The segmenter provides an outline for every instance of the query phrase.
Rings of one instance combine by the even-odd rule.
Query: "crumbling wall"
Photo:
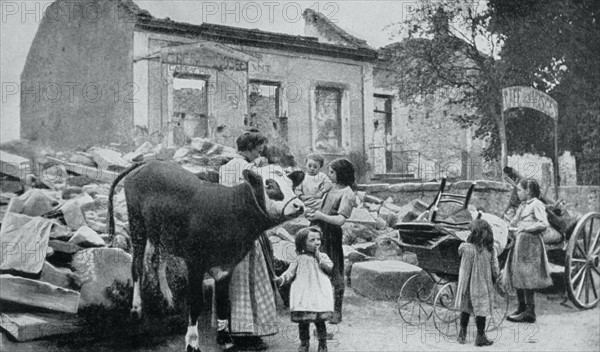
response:
[[[415,199],[419,199],[428,204],[432,203],[435,196],[439,189],[439,183],[435,182],[428,182],[426,183],[381,184],[361,185],[357,186],[359,190],[365,191],[369,194],[382,199],[392,198],[395,205],[401,206]],[[476,181],[476,186],[470,203],[485,212],[493,214],[498,216],[502,216],[510,199],[512,188],[509,184],[496,182],[480,180]],[[461,181],[447,184],[445,191],[456,194],[465,194],[472,183],[468,181]]]
[[[55,146],[86,146],[127,140],[133,129],[133,103],[136,97],[132,71],[132,47],[134,20],[127,10],[114,1],[94,0],[79,2],[59,0],[48,7],[30,49],[21,78],[21,138]]]
[[[365,191],[370,195],[383,199],[392,198],[395,205],[401,206],[415,199],[419,199],[430,205],[439,189],[439,183],[435,182],[426,183],[380,184],[358,185],[358,190]],[[511,184],[493,181],[479,180],[476,184],[471,204],[485,212],[500,216],[504,213],[509,202],[512,190]],[[568,208],[583,214],[593,211],[600,212],[600,186],[560,186],[559,191],[559,197],[555,197],[553,188],[549,189],[546,195],[547,199],[564,201]],[[467,181],[459,181],[459,182],[447,184],[445,191],[456,194],[466,194],[471,182]]]

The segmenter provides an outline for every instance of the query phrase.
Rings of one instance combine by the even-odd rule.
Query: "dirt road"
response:
[[[569,303],[565,306],[561,305],[562,296],[558,295],[536,294],[538,320],[537,324],[516,324],[505,321],[498,330],[488,335],[496,342],[492,346],[481,348],[474,347],[474,326],[470,327],[468,344],[460,345],[439,333],[431,322],[418,328],[404,324],[397,311],[395,302],[373,301],[356,294],[349,288],[346,293],[344,322],[330,329],[334,334],[334,340],[329,342],[329,351],[422,351],[441,350],[454,351],[458,350],[531,351],[600,351],[600,308],[589,310],[579,310]],[[0,351],[112,351],[116,350],[129,351],[182,351],[184,344],[184,334],[173,336],[158,336],[115,342],[104,341],[83,345],[52,341],[38,341],[19,344],[7,341],[3,334]],[[297,325],[289,321],[289,316],[284,310],[277,315],[280,325],[280,333],[265,340],[270,346],[269,351],[296,351],[298,346],[297,333]],[[214,334],[211,328],[204,326],[205,335],[201,342],[203,351],[221,351],[214,344]],[[317,342],[314,338],[311,342],[311,351],[316,351]],[[509,311],[514,309],[512,301]]]

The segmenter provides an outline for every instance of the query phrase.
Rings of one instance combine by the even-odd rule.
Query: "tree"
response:
[[[561,148],[573,151],[577,160],[579,179],[583,184],[600,184],[600,161],[597,156],[600,152],[600,71],[600,25],[598,16],[600,11],[600,2],[596,0],[566,0],[562,1],[522,0],[518,2],[507,0],[489,0],[492,30],[503,33],[504,44],[500,53],[502,59],[511,70],[542,87],[559,102],[559,116],[560,144]]]
[[[426,0],[411,18],[403,22],[409,38],[387,48],[398,75],[398,80],[404,100],[409,102],[422,95],[436,94],[449,88],[461,92],[452,96],[446,96],[447,104],[461,104],[468,113],[452,117],[466,124],[477,126],[475,137],[489,136],[491,142],[483,154],[487,160],[499,159],[506,165],[508,152],[519,153],[534,150],[554,158],[552,122],[535,111],[520,109],[502,114],[501,89],[516,85],[532,86],[552,96],[559,102],[560,148],[574,150],[576,155],[587,155],[598,150],[598,118],[600,62],[600,40],[597,17],[600,2],[596,0],[567,0],[563,2],[538,0],[490,0],[486,3],[458,0]],[[532,139],[532,131],[537,132]]]
[[[465,106],[464,113],[451,117],[466,125],[476,125],[475,137],[489,136],[489,146],[484,152],[484,157],[488,160],[496,160],[500,154],[503,166],[507,164],[508,155],[506,130],[502,112],[501,92],[502,88],[518,84],[527,85],[527,80],[511,74],[502,61],[496,56],[502,41],[498,33],[489,30],[490,14],[486,7],[473,2],[444,0],[435,2],[427,0],[404,25],[408,28],[408,38],[389,48],[389,55],[398,73],[398,83],[402,88],[403,98],[407,102],[423,95],[439,95],[440,91],[452,90],[455,94],[443,96],[447,104]]]

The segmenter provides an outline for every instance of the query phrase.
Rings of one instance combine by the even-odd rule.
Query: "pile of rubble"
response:
[[[113,303],[105,294],[116,282],[127,285],[131,284],[131,241],[129,234],[126,203],[122,186],[117,187],[113,201],[116,234],[111,240],[108,234],[108,199],[110,186],[120,172],[136,162],[158,159],[172,160],[203,179],[218,182],[218,168],[236,155],[235,150],[199,138],[177,150],[165,150],[161,144],[153,145],[147,141],[131,152],[122,152],[123,146],[93,147],[83,151],[52,151],[47,148],[33,152],[24,142],[1,146],[0,157],[0,237],[2,248],[0,264],[1,280],[0,300],[3,306],[0,326],[18,341],[25,341],[59,333],[63,334],[79,330],[80,326],[69,319],[76,319],[76,313],[87,307],[103,305],[109,309]],[[60,313],[58,317],[48,312]]]
[[[4,148],[1,155],[0,236],[2,243],[0,302],[5,306],[15,306],[14,312],[2,313],[1,326],[20,342],[58,333],[65,333],[65,321],[84,308],[100,304],[110,308],[112,303],[105,293],[117,282],[127,285],[131,282],[131,255],[126,203],[122,187],[117,187],[113,200],[116,235],[111,239],[107,233],[109,188],[120,172],[137,162],[157,159],[173,161],[204,180],[218,183],[218,168],[236,156],[236,150],[199,138],[193,138],[190,144],[175,150],[164,149],[162,145],[145,142],[127,153],[126,146],[94,147],[85,150],[56,152],[46,149],[34,153],[24,148]],[[413,220],[426,206],[417,200],[400,207],[388,199],[384,201],[357,191],[359,203],[344,226],[344,248],[348,278],[354,263],[385,260],[400,263],[418,264],[413,253],[404,252],[388,238],[395,232],[391,226],[397,222]],[[269,232],[275,256],[282,263],[289,263],[295,256],[293,237],[297,230],[310,224],[302,217]],[[39,312],[64,312],[60,319]],[[79,324],[66,324],[75,331]]]

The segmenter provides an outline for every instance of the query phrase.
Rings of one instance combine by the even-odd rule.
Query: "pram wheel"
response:
[[[410,277],[402,286],[397,303],[398,311],[403,321],[410,325],[415,326],[426,322],[431,317],[433,310],[431,303],[432,298],[434,294],[436,284],[431,276],[423,272]]]
[[[434,300],[433,309],[433,319],[436,329],[441,333],[448,337],[453,338],[457,336],[460,328],[460,311],[454,308],[455,304],[457,284],[456,282],[450,282],[445,284],[444,284],[438,292]]]

